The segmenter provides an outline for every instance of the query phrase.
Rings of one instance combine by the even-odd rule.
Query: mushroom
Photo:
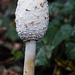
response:
[[[15,23],[16,21],[16,29],[18,33],[18,34],[23,41],[26,42],[25,58],[24,65],[24,74],[22,75],[34,75],[34,68],[35,70],[34,66],[35,62],[36,48],[36,41],[42,38],[46,32],[47,28],[48,28],[49,18],[49,11],[48,4],[47,0],[18,0],[18,3],[15,14],[16,16]]]

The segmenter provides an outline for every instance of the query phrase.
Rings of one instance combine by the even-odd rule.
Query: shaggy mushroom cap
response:
[[[48,26],[49,20],[49,13],[48,4],[47,0],[19,0],[18,3],[18,5],[15,13],[16,17],[15,21],[16,23],[16,29],[18,33],[18,34],[22,40],[23,39],[24,41],[33,40],[38,40],[43,37],[46,32]]]

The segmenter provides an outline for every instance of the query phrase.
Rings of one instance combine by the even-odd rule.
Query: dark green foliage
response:
[[[66,53],[67,57],[75,61],[75,43],[73,42],[68,42],[66,45]]]
[[[47,60],[49,64],[50,60],[50,58],[49,58],[45,58],[47,52],[48,49],[48,53],[47,55],[50,57],[51,57],[52,51],[54,52],[58,51],[59,53],[55,55],[59,55],[56,57],[60,56],[64,56],[63,53],[63,51],[66,55],[65,59],[67,57],[69,59],[71,59],[75,61],[75,46],[72,48],[71,49],[72,45],[73,44],[75,44],[74,40],[75,42],[75,24],[74,20],[75,16],[74,13],[75,15],[75,9],[74,5],[75,7],[75,1],[73,0],[72,0],[62,1],[64,0],[60,1],[58,0],[52,3],[49,3],[49,8],[50,6],[49,10],[50,8],[49,12],[50,10],[50,21],[49,25],[48,30],[45,36],[42,40],[44,44],[43,46],[45,47],[43,50],[43,52],[40,50],[38,50],[42,52],[37,52],[41,54],[39,55],[41,55],[44,51],[44,56],[43,54],[42,56],[43,60],[45,62],[46,62],[44,59],[48,59]],[[64,47],[66,48],[62,48],[62,47],[60,48],[61,43],[66,46]],[[70,41],[66,44],[66,42],[62,43],[63,41],[67,41],[68,40],[72,40]],[[43,63],[43,61],[42,63],[42,65],[46,65],[47,63]],[[42,61],[42,60],[40,60],[41,57],[38,58],[40,59],[37,60],[41,61]],[[38,64],[41,65],[41,62]],[[46,52],[45,53],[44,50],[45,49]],[[42,49],[42,48],[43,47],[39,48]],[[73,41],[73,43],[71,42]]]
[[[20,51],[16,52],[14,49],[11,54],[15,55],[14,56],[14,59],[17,60],[22,56],[23,56],[22,52]]]

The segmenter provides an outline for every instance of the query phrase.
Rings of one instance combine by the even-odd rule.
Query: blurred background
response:
[[[38,41],[37,42],[37,51],[35,65],[36,66],[35,71],[35,75],[75,75],[75,0],[48,0],[49,2],[49,3],[50,21],[48,29],[46,34],[44,38]],[[17,3],[17,0],[0,0],[0,75],[24,75],[22,74],[23,70],[24,52],[24,48],[25,44],[18,36],[16,30],[14,19],[15,19],[15,15],[14,15]]]

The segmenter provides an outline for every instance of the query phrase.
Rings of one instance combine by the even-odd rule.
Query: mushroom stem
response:
[[[26,46],[25,55],[24,68],[24,74],[22,75],[34,75],[34,71],[35,67],[34,69],[35,61],[36,49],[36,41],[28,41],[27,43],[26,41]]]

